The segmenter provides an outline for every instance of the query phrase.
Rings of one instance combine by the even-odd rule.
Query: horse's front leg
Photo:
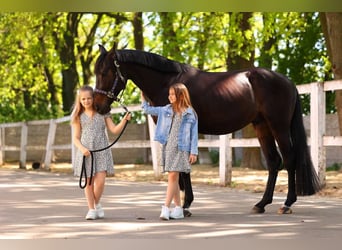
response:
[[[265,211],[265,206],[272,203],[273,199],[273,195],[276,182],[278,174],[278,169],[273,167],[272,169],[269,169],[268,173],[269,173],[267,182],[266,189],[264,193],[263,198],[253,207],[252,212],[253,213],[264,213]]]

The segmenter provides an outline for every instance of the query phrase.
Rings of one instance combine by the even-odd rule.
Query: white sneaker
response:
[[[101,205],[102,204],[98,204],[96,205],[95,206],[96,211],[97,215],[97,218],[101,218],[100,219],[104,218],[104,211]]]
[[[165,220],[169,220],[170,212],[169,208],[165,206],[162,206],[161,214],[160,215],[160,219]]]
[[[183,219],[184,217],[183,210],[184,209],[179,206],[178,206],[174,208],[170,214],[170,218],[173,219]]]
[[[88,220],[95,220],[97,218],[97,214],[95,209],[90,209],[87,214],[85,218]]]

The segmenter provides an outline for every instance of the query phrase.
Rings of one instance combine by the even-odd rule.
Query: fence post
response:
[[[20,153],[20,158],[19,167],[25,169],[26,167],[26,159],[27,153],[26,148],[27,144],[28,128],[27,124],[24,121],[21,126],[22,126],[21,131],[21,136]]]
[[[46,146],[46,150],[44,164],[44,168],[48,170],[50,168],[51,160],[52,162],[53,150],[53,145],[55,138],[57,124],[55,120],[51,119],[50,121],[49,128],[48,136]]]
[[[232,136],[231,134],[226,134],[228,135],[220,135],[219,137],[220,141],[219,154],[219,173],[220,185],[225,186],[230,185],[232,176],[231,177],[232,171],[232,149],[229,144],[230,144],[230,140]]]
[[[326,117],[325,110],[326,112],[325,105],[325,95],[323,83],[311,83],[310,106],[310,114],[311,112],[310,121],[310,125],[311,133],[310,137],[311,143],[310,150],[311,148],[311,153],[312,161],[320,180],[320,183],[324,185],[326,181],[326,177],[325,173],[326,167],[326,153],[325,155],[326,150],[323,144],[323,137],[325,134],[325,115]]]
[[[148,120],[149,134],[151,149],[152,163],[155,176],[157,178],[161,175],[161,171],[160,167],[158,163],[159,162],[158,160],[160,157],[160,146],[158,142],[154,141],[153,137],[154,137],[155,132],[155,128],[156,126],[151,116],[152,115],[147,115]]]

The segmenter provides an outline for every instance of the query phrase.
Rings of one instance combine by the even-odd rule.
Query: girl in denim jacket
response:
[[[191,170],[191,165],[197,161],[198,149],[198,120],[197,115],[191,104],[189,93],[185,85],[181,83],[176,83],[169,88],[169,95],[168,97],[170,104],[164,106],[154,107],[149,105],[144,98],[142,92],[142,108],[145,113],[158,117],[154,139],[162,144],[162,163],[164,172],[168,172],[168,182],[165,203],[162,207],[160,218],[164,220],[185,218],[181,207],[179,181],[179,172],[189,173]],[[172,199],[175,205],[174,209],[170,210]]]

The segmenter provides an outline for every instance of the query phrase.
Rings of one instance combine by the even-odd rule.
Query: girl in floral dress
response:
[[[173,84],[169,89],[169,95],[168,97],[170,104],[163,106],[155,107],[151,106],[144,98],[143,92],[141,96],[142,100],[142,107],[145,113],[158,117],[154,139],[162,144],[162,164],[164,168],[164,172],[168,172],[168,185],[166,193],[166,199],[161,211],[160,218],[164,220],[185,218],[181,207],[179,181],[179,172],[189,173],[191,170],[191,165],[197,161],[198,149],[198,119],[195,111],[192,107],[189,94],[185,85],[181,83]],[[171,211],[170,206],[173,199],[175,207]]]
[[[93,88],[89,86],[83,86],[79,90],[71,117],[71,122],[73,129],[73,142],[77,149],[74,162],[74,172],[75,176],[81,176],[83,156],[86,156],[85,163],[86,173],[90,174],[91,163],[90,150],[93,150],[103,148],[109,145],[106,130],[107,129],[114,134],[119,134],[123,129],[125,124],[131,117],[129,113],[125,115],[119,124],[115,125],[111,119],[110,114],[104,115],[99,114],[95,109],[93,103]],[[111,150],[109,149],[102,151],[93,153],[94,161],[94,168],[93,177],[87,176],[87,184],[85,187],[85,196],[87,200],[88,208],[88,212],[86,216],[86,220],[92,220],[104,217],[104,211],[100,204],[100,200],[104,190],[106,174],[114,174],[113,160]],[[93,183],[89,183],[91,179]]]

